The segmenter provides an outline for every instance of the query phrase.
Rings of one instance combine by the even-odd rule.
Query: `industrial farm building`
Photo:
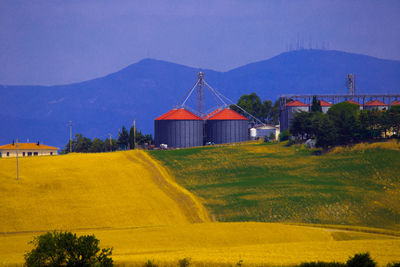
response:
[[[184,96],[184,101],[168,112],[158,117],[154,120],[155,138],[155,146],[178,148],[201,146],[208,144],[219,144],[240,142],[248,140],[249,124],[248,119],[235,111],[229,108],[223,99],[224,96],[207,84],[204,80],[204,74],[200,72],[197,76],[197,80],[195,84]],[[210,92],[216,100],[218,107],[211,112],[207,113],[204,112],[203,94],[204,88],[208,88]],[[184,105],[195,89],[197,92],[197,111],[191,111]]]
[[[360,109],[370,110],[374,109],[381,110],[385,110],[395,105],[400,105],[399,97],[400,99],[400,94],[372,95],[352,95],[285,95],[280,97],[280,130],[283,131],[290,127],[290,122],[296,113],[302,111],[310,112],[312,99],[314,96],[320,101],[323,113],[326,113],[332,105],[341,102],[346,102],[358,105]],[[304,100],[302,102],[298,99]]]

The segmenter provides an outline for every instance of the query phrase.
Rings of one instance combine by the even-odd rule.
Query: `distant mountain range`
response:
[[[17,138],[22,141],[40,141],[45,144],[63,147],[68,141],[69,136],[68,121],[73,121],[73,133],[80,133],[91,138],[95,137],[106,138],[110,132],[115,138],[122,125],[130,126],[134,118],[138,128],[146,133],[153,133],[154,118],[170,110],[194,83],[197,71],[203,71],[207,82],[226,96],[236,102],[241,95],[255,92],[263,99],[276,100],[280,94],[325,94],[346,93],[346,75],[353,72],[356,76],[356,86],[359,93],[400,93],[400,61],[385,60],[367,56],[336,51],[316,50],[301,50],[284,53],[270,59],[250,64],[225,72],[220,72],[204,69],[198,69],[159,60],[145,59],[107,76],[79,83],[55,86],[12,86],[0,85],[0,121],[2,126],[0,133],[0,144],[5,144]]]

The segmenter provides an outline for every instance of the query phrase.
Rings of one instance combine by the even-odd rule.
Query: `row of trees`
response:
[[[103,152],[107,152],[119,150],[125,150],[134,149],[136,145],[144,145],[145,143],[149,144],[153,143],[152,134],[142,134],[142,132],[136,130],[136,134],[135,136],[133,126],[130,130],[129,133],[124,125],[122,128],[118,135],[118,139],[108,138],[102,140],[95,137],[93,140],[79,133],[75,135],[73,140],[71,140],[72,152],[88,153]],[[70,141],[65,146],[61,153],[70,153]],[[135,138],[136,136],[136,144],[135,142]]]
[[[238,106],[245,110],[253,116],[258,119],[265,123],[272,124],[279,124],[279,103],[278,99],[274,104],[271,100],[266,100],[262,102],[259,96],[255,93],[252,93],[248,95],[242,95],[239,99],[237,103]],[[247,117],[251,120],[248,115],[236,106],[231,104],[230,108]]]
[[[322,113],[319,101],[314,97],[312,105],[311,112],[299,112],[292,118],[290,129],[290,133],[297,138],[302,140],[312,138],[316,138],[316,146],[326,148],[337,145],[344,145],[372,139],[385,138],[391,136],[395,136],[399,137],[400,123],[400,106],[393,106],[388,110],[381,111],[376,109],[370,110],[360,110],[358,105],[345,102],[342,102],[332,106],[326,114]]]

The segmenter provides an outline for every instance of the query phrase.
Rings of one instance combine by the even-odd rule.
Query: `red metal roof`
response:
[[[391,105],[396,105],[394,106],[400,105],[400,100],[396,100],[392,102]]]
[[[297,107],[307,107],[308,105],[304,103],[297,100],[293,101],[292,101],[286,104],[286,106]]]
[[[205,119],[210,120],[248,120],[248,119],[235,111],[229,108],[225,108],[227,109],[218,109],[205,116]]]
[[[388,105],[378,100],[374,100],[372,101],[373,100],[369,101],[364,105],[367,106],[386,106]]]
[[[320,103],[321,107],[329,107],[333,105],[333,104],[330,103],[326,101],[322,100],[320,100]]]
[[[343,101],[345,102],[358,105],[359,106],[360,106],[362,105],[352,100],[346,100],[348,101]]]
[[[204,119],[206,120],[217,113],[221,111],[221,109],[217,109],[213,111],[205,116]]]
[[[175,109],[171,110],[155,119],[156,120],[202,120],[202,118],[194,114],[186,109],[182,108],[180,109]]]

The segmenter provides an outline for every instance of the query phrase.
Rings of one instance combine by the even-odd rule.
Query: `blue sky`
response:
[[[381,58],[400,60],[400,1],[350,1],[310,1],[300,0],[292,1],[242,0],[204,0],[200,1],[186,0],[152,0],[146,1],[124,0],[0,0],[0,84],[28,84],[47,85],[62,84],[87,80],[109,74],[138,61],[144,58],[154,58],[192,66],[224,71],[252,62],[267,59],[298,46],[339,50],[369,55]]]

